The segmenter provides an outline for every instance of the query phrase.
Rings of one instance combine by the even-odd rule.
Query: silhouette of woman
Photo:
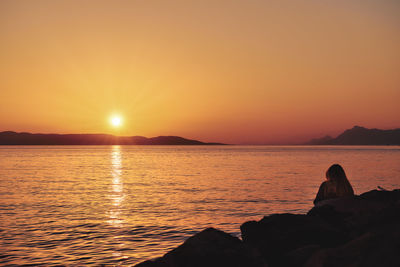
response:
[[[320,187],[316,197],[314,201],[314,205],[318,202],[323,200],[341,197],[348,196],[354,196],[354,191],[350,183],[347,178],[345,173],[342,167],[338,164],[334,164],[327,170],[326,175],[327,180],[322,183]]]

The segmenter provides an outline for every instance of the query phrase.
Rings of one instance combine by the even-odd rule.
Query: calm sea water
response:
[[[239,227],[244,221],[261,219],[265,215],[284,212],[305,213],[312,207],[312,201],[328,167],[335,162],[344,167],[357,194],[374,188],[378,185],[388,189],[400,188],[400,147],[333,147],[225,146],[189,147],[173,146],[4,146],[0,148],[0,264],[68,264],[91,265],[108,264],[131,265],[143,260],[160,256],[195,233],[207,227],[215,227],[240,237]]]

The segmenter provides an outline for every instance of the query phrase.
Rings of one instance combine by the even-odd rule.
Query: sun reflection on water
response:
[[[122,170],[122,164],[121,149],[118,145],[112,147],[111,154],[111,176],[112,180],[111,185],[111,189],[109,193],[109,198],[111,201],[111,207],[108,213],[109,220],[108,221],[111,225],[119,227],[124,222],[121,216],[121,212],[124,198],[125,198],[123,191],[123,182],[121,178]]]

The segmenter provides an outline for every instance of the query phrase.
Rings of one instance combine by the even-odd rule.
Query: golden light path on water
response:
[[[111,176],[112,180],[110,193],[109,197],[112,203],[111,209],[109,211],[108,215],[110,219],[108,222],[114,226],[120,226],[123,221],[121,217],[121,211],[124,198],[123,189],[123,182],[121,178],[122,170],[121,150],[120,146],[112,146],[111,155],[110,153],[111,159]]]
[[[111,165],[111,186],[109,194],[109,198],[111,201],[110,209],[107,214],[109,218],[108,223],[114,227],[121,228],[124,221],[121,215],[123,208],[123,204],[125,196],[123,192],[122,166],[122,158],[120,145],[112,146],[110,155]],[[119,250],[112,253],[114,257],[121,257],[122,255],[120,251],[124,246],[124,242],[118,242],[118,237],[117,233],[114,237],[118,243]]]

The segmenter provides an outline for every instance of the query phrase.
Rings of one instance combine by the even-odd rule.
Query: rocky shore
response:
[[[214,228],[209,228],[189,238],[181,245],[157,259],[140,263],[136,267],[164,267],[231,266],[235,267],[244,266],[254,267],[297,266],[400,266],[400,188],[392,191],[373,190],[357,196],[323,201],[313,208],[306,214],[276,214],[265,217],[259,221],[251,221],[244,223],[241,227],[242,240]]]

